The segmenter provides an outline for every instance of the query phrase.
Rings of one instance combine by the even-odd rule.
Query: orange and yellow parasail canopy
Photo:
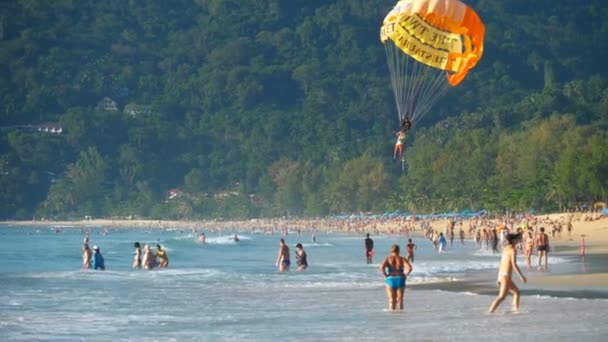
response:
[[[470,69],[474,67],[482,56],[485,27],[476,12],[470,7],[458,0],[400,0],[385,17],[380,33],[381,39],[385,45],[389,39],[400,50],[417,61],[431,67],[447,71],[448,83],[452,86],[456,86],[465,78]]]

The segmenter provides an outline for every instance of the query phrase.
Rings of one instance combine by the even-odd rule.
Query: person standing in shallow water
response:
[[[513,295],[513,311],[519,311],[519,290],[512,279],[512,273],[514,269],[525,284],[527,280],[520,270],[517,264],[517,253],[515,247],[521,238],[520,234],[509,234],[506,236],[507,244],[503,249],[502,253],[497,280],[497,284],[499,287],[499,293],[497,297],[491,305],[489,309],[489,313],[493,313],[500,304],[505,298],[508,292]]]
[[[389,310],[403,310],[403,299],[407,276],[411,273],[412,267],[406,258],[400,257],[400,249],[398,245],[392,245],[390,256],[386,257],[381,265],[380,270],[385,277],[386,288],[389,305]]]
[[[275,264],[279,269],[280,272],[288,271],[290,266],[290,260],[289,249],[285,242],[285,241],[282,237],[280,240],[279,246],[279,250],[277,260]]]
[[[445,253],[447,244],[447,241],[443,233],[440,233],[439,241],[439,253],[441,254]]]
[[[92,268],[96,270],[105,270],[105,264],[104,259],[102,255],[98,246],[94,246],[93,249],[94,253],[92,258],[93,262],[92,264]]]
[[[159,261],[159,267],[161,268],[165,268],[168,266],[169,262],[168,257],[166,252],[161,246],[157,244],[156,247],[156,257],[158,257]]]
[[[83,245],[83,268],[88,269],[92,268],[91,267],[92,252],[91,251],[88,244],[88,239],[87,242],[86,241]]]
[[[298,267],[298,271],[303,271],[307,269],[308,265],[307,259],[307,255],[303,248],[303,245],[299,242],[296,246],[296,262]]]
[[[154,268],[157,264],[156,260],[156,256],[150,249],[149,245],[145,245],[144,247],[144,251],[142,267],[147,270]]]
[[[135,250],[134,253],[134,259],[132,267],[135,268],[141,268],[142,265],[141,260],[141,246],[139,242],[135,242],[134,245]]]
[[[409,240],[408,238],[408,243],[406,247],[407,254],[406,255],[406,259],[411,263],[415,262],[414,261],[414,252],[417,247],[413,242],[411,238]]]
[[[374,243],[372,239],[370,238],[370,234],[368,233],[367,232],[365,241],[365,245],[366,253],[365,251],[366,256],[367,264],[372,264],[372,258],[374,253],[373,251]]]
[[[541,227],[539,232],[536,238],[536,243],[538,254],[538,271],[548,271],[548,258],[547,254],[549,250],[549,240],[548,236],[545,232],[545,228]],[[544,269],[543,266],[543,260],[544,262]]]
[[[529,229],[523,234],[525,234],[524,243],[524,254],[525,256],[528,269],[529,271],[531,268],[531,258],[534,246],[534,240],[531,229]]]
[[[491,232],[492,250],[493,253],[500,253],[500,251],[498,249],[498,238],[496,229],[493,229]]]

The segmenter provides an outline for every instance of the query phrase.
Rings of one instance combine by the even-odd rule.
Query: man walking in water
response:
[[[413,243],[412,238],[408,239],[407,250],[406,258],[409,262],[413,263],[414,261],[414,250],[415,250],[417,246]]]
[[[289,249],[285,242],[286,241],[282,238],[281,237],[279,246],[279,251],[276,263],[274,264],[279,268],[279,272],[288,271],[290,266],[290,260]]]
[[[549,242],[548,235],[543,232],[545,231],[544,227],[540,227],[540,232],[536,238],[536,243],[538,254],[538,270],[543,271],[541,270],[548,271],[548,258],[547,254],[549,249]],[[544,270],[542,265],[544,259]]]
[[[517,264],[516,250],[515,246],[519,241],[521,237],[520,234],[510,234],[506,235],[507,245],[503,248],[497,281],[499,288],[499,293],[497,297],[491,305],[489,309],[489,313],[493,313],[501,302],[505,299],[508,291],[513,295],[513,311],[519,311],[519,289],[512,280],[512,271],[515,270],[518,274],[523,282],[526,283],[527,279],[521,272]]]
[[[439,241],[439,253],[441,254],[445,253],[446,248],[447,244],[447,241],[443,233],[440,233]]]
[[[372,264],[372,257],[374,253],[373,251],[374,243],[370,236],[368,232],[366,235],[365,243],[366,253],[367,264]]]

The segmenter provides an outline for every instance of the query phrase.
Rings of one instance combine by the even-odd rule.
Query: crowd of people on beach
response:
[[[565,230],[571,239],[573,214],[565,221],[558,221],[547,218],[539,218],[532,215],[518,215],[493,218],[483,217],[468,218],[468,228],[465,232],[464,220],[456,217],[445,219],[430,218],[404,217],[381,219],[369,219],[357,217],[339,220],[330,218],[313,220],[275,219],[262,220],[253,220],[246,222],[205,222],[196,227],[190,227],[177,231],[183,233],[189,230],[197,235],[199,242],[205,244],[206,240],[205,230],[222,234],[224,230],[236,231],[248,231],[253,234],[279,234],[283,236],[295,231],[298,236],[310,231],[314,243],[318,227],[322,227],[329,233],[334,232],[350,234],[368,234],[365,243],[367,264],[371,264],[373,253],[373,241],[369,237],[369,232],[374,235],[380,234],[380,230],[391,235],[404,235],[411,237],[412,233],[419,231],[430,241],[437,252],[443,254],[454,245],[454,240],[458,237],[460,244],[464,246],[467,233],[475,242],[476,249],[490,250],[494,253],[500,253],[499,246],[506,246],[506,236],[510,233],[518,233],[522,237],[516,245],[517,249],[525,255],[528,269],[532,267],[531,257],[536,249],[538,257],[538,270],[548,270],[547,254],[550,250],[549,235],[545,233],[544,225],[549,228],[552,239],[560,239]],[[166,251],[158,244],[154,252],[149,244],[142,247],[137,241],[135,245],[133,268],[152,269],[156,267],[165,268],[169,262]],[[103,257],[98,246],[94,246],[93,251],[88,247],[88,234],[83,247],[83,268],[104,269]],[[277,266],[280,271],[289,269],[288,247],[284,245],[277,261]],[[307,268],[306,252],[301,248],[296,247],[296,255],[299,259],[298,268],[303,270]],[[415,245],[410,239],[406,247],[408,260],[413,262]],[[239,237],[235,234],[233,240],[239,242]],[[102,234],[106,234],[110,231],[105,227]],[[446,223],[441,230],[442,221]]]
[[[521,253],[525,258],[528,270],[532,270],[532,255],[537,254],[537,271],[548,272],[548,253],[552,251],[550,241],[562,239],[562,233],[567,234],[567,238],[572,240],[573,229],[573,221],[578,221],[596,219],[592,216],[571,215],[557,219],[520,214],[495,217],[474,217],[466,220],[456,217],[437,219],[433,218],[401,217],[389,219],[367,219],[363,218],[306,220],[280,219],[225,223],[215,222],[201,225],[197,228],[189,228],[200,243],[206,244],[206,236],[202,229],[221,234],[224,230],[237,231],[248,231],[252,234],[280,234],[278,255],[275,264],[279,272],[289,271],[291,264],[290,250],[283,237],[294,231],[300,236],[307,232],[311,234],[314,244],[319,226],[329,233],[336,232],[354,235],[365,235],[364,245],[366,264],[373,264],[374,242],[369,233],[377,236],[381,231],[390,235],[407,236],[406,257],[401,257],[400,246],[396,244],[391,246],[390,253],[380,264],[380,271],[384,275],[390,310],[402,310],[407,276],[412,272],[417,247],[412,240],[412,233],[419,232],[425,237],[439,254],[449,254],[448,250],[454,247],[454,240],[458,237],[461,246],[465,246],[467,234],[474,243],[474,248],[493,253],[501,253],[497,283],[499,290],[498,295],[489,308],[490,313],[494,312],[509,292],[513,297],[513,310],[519,310],[519,290],[511,278],[514,270],[525,283],[526,279],[517,265],[517,252]],[[158,244],[154,252],[149,245],[143,245],[143,253],[140,243],[136,241],[134,255],[133,268],[153,269],[157,267],[167,268],[169,261],[166,251]],[[94,246],[91,252],[87,235],[83,248],[83,267],[105,270],[104,259],[98,246]],[[300,242],[295,245],[295,257],[298,271],[305,271],[308,267],[307,253]],[[584,256],[585,243],[583,234],[581,244],[581,255]],[[232,238],[235,243],[241,241],[236,234]],[[187,228],[178,232],[188,232]],[[465,231],[465,221],[468,225]]]

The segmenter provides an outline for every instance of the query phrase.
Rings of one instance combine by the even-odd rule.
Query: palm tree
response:
[[[181,219],[187,219],[191,217],[193,212],[193,206],[192,202],[189,198],[183,197],[179,199],[177,205],[177,212]]]
[[[557,202],[560,212],[562,211],[563,205],[564,204],[566,195],[564,190],[555,182],[551,182],[549,186],[549,190],[548,191],[545,195],[545,200],[550,201]]]

